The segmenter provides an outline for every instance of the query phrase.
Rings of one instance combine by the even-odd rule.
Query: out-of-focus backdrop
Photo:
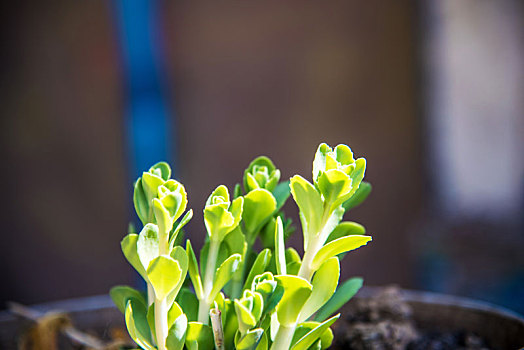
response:
[[[165,159],[174,164],[176,178],[185,183],[195,215],[187,230],[192,240],[200,241],[205,234],[200,213],[206,198],[219,183],[234,186],[253,157],[264,154],[272,158],[286,179],[296,173],[309,177],[313,155],[320,142],[349,144],[357,156],[368,158],[366,178],[375,188],[366,203],[350,213],[350,219],[363,223],[374,238],[372,244],[347,256],[343,263],[343,277],[361,275],[369,285],[396,283],[403,287],[437,291],[484,299],[524,313],[524,4],[520,0],[267,2],[207,2],[117,0],[80,2],[60,1],[49,3],[10,2],[1,5],[0,99],[1,103],[0,153],[2,165],[0,309],[8,299],[29,303],[106,293],[113,284],[138,284],[138,279],[120,252],[119,240],[126,234],[128,221],[136,221],[131,203],[132,181],[156,161]],[[287,214],[297,217],[293,201],[286,206]]]

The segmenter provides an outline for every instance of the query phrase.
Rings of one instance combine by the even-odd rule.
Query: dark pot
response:
[[[508,310],[486,303],[464,298],[425,292],[402,290],[402,296],[412,308],[412,314],[416,327],[422,330],[449,331],[460,330],[473,332],[484,338],[493,349],[519,349],[524,347],[524,318]],[[34,309],[44,312],[51,310],[64,311],[68,313],[75,327],[80,330],[93,331],[107,339],[110,329],[125,327],[122,314],[116,309],[108,296],[97,296],[36,305]],[[17,340],[32,322],[16,317],[3,310],[0,314],[0,348],[6,350],[17,349]],[[379,288],[369,287],[361,290],[355,298],[360,299],[370,298],[378,292]],[[68,345],[62,345],[61,349],[74,349]]]

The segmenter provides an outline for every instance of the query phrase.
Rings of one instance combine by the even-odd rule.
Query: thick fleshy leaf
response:
[[[135,183],[134,187],[133,200],[136,212],[140,220],[142,221],[143,225],[147,225],[149,218],[149,204],[146,195],[142,186],[142,180],[140,177]]]
[[[158,187],[162,185],[165,182],[161,177],[154,174],[148,172],[144,172],[142,176],[142,186],[146,195],[147,200],[149,205],[149,203],[153,200],[152,199],[157,197],[158,191]]]
[[[309,239],[309,234],[318,232],[320,224],[321,213],[323,213],[323,204],[320,193],[317,190],[312,184],[302,177],[298,175],[291,178],[290,183],[291,193],[300,210],[301,216],[303,216],[303,222],[307,223],[306,227],[302,227],[305,231],[304,236]]]
[[[126,325],[130,336],[138,345],[144,349],[149,350],[155,350],[155,348],[152,344],[151,334],[146,315],[147,311],[145,305],[138,301],[133,299],[128,301],[126,308],[125,315]]]
[[[242,218],[247,232],[254,233],[259,231],[276,209],[277,203],[271,192],[264,189],[255,189],[244,196],[244,204]]]
[[[264,156],[259,156],[251,162],[247,168],[244,173],[244,188],[246,193],[258,188],[264,188],[272,192],[278,182],[280,178],[280,171],[275,167],[273,163],[268,157]]]
[[[327,320],[313,329],[295,343],[291,348],[291,350],[306,350],[318,340],[322,335],[340,316],[339,314]]]
[[[313,289],[310,297],[303,307],[301,312],[299,322],[304,322],[331,298],[335,291],[339,281],[340,269],[338,257],[332,257],[325,262],[318,270],[313,277],[312,282]]]
[[[166,340],[166,346],[168,350],[182,350],[184,346],[185,342],[188,325],[188,321],[185,314],[180,314],[174,321],[169,329],[168,334]]]
[[[352,185],[353,187],[346,200],[350,198],[355,194],[359,187],[363,179],[365,174],[366,164],[366,159],[364,158],[358,158],[355,162],[355,168],[351,174],[350,175],[352,179]]]
[[[316,182],[318,177],[322,171],[323,172],[326,168],[326,154],[333,150],[325,143],[321,143],[318,148],[315,154],[313,165],[312,178],[314,182]]]
[[[119,310],[123,313],[125,313],[126,305],[127,307],[127,302],[131,299],[135,299],[139,301],[145,305],[146,303],[144,296],[142,293],[128,286],[116,286],[110,289],[110,295],[113,301]]]
[[[188,272],[198,299],[203,299],[204,297],[202,282],[200,274],[197,260],[191,244],[189,240],[187,240],[186,247],[188,258]]]
[[[149,280],[155,292],[156,299],[164,300],[168,294],[176,288],[181,278],[182,271],[179,263],[170,257],[164,256],[160,256],[152,260],[147,270]]]
[[[256,350],[268,350],[269,344],[267,334],[264,332],[261,337],[259,342],[256,348]]]
[[[286,264],[286,270],[288,275],[298,275],[301,266],[301,262],[293,261],[291,261]]]
[[[344,209],[345,207],[346,212],[360,205],[368,197],[372,190],[372,187],[370,183],[363,181],[360,184],[360,185],[354,194],[347,200],[343,203]]]
[[[286,326],[292,326],[297,322],[300,312],[303,306],[312,293],[312,285],[303,278],[295,276],[284,275],[274,277],[284,289],[284,293],[280,301],[277,306],[276,311],[279,324]]]
[[[170,178],[171,174],[171,169],[168,163],[161,161],[152,166],[148,171],[154,173],[159,176],[165,181],[166,181]]]
[[[355,277],[350,279],[346,281],[338,288],[334,294],[330,299],[316,314],[314,318],[317,321],[322,321],[326,319],[333,314],[349,301],[358,291],[362,287],[363,283],[363,279],[359,277]]]
[[[290,247],[285,250],[285,254],[286,262],[301,262],[301,259],[299,254],[294,248]]]
[[[339,199],[346,195],[351,191],[352,187],[352,180],[347,174],[340,170],[336,169],[332,169],[321,173],[318,179],[318,186],[325,199],[326,203],[336,203]]]
[[[270,262],[272,254],[270,249],[263,249],[258,255],[253,265],[252,266],[244,285],[243,289],[250,289],[254,278],[258,275],[264,273],[266,268]]]
[[[366,244],[373,239],[371,236],[357,235],[353,235],[351,236],[346,236],[330,242],[321,248],[318,252],[313,260],[311,268],[315,271],[328,259],[339,254],[356,249]]]
[[[176,227],[170,235],[169,241],[169,245],[170,249],[173,249],[179,233],[184,226],[190,221],[193,216],[193,211],[191,208],[184,216],[176,226]]]
[[[291,194],[289,184],[289,179],[278,184],[275,188],[272,193],[276,200],[277,204],[277,209],[275,210],[280,210],[284,205]]]
[[[173,223],[173,219],[171,217],[169,212],[158,198],[154,198],[152,202],[153,206],[153,210],[157,225],[158,225],[158,230],[160,241],[167,243],[168,239],[168,235],[172,228]]]
[[[197,319],[199,302],[195,294],[187,288],[182,288],[177,296],[177,302],[181,307],[184,313],[187,317],[189,321],[196,321]]]
[[[255,326],[257,321],[251,311],[237,299],[235,299],[234,302],[235,311],[237,316],[238,324],[240,332],[243,334],[247,333],[247,331]]]
[[[232,277],[238,268],[240,262],[242,258],[240,254],[233,254],[223,262],[217,270],[214,281],[213,286],[209,296],[207,296],[211,298],[210,302],[212,302],[216,296],[225,285]]]
[[[217,198],[220,198],[225,204],[226,202],[225,209],[229,205],[230,199],[228,190],[226,186],[222,185],[220,185],[211,193],[206,202],[206,207],[212,205],[217,204]]]
[[[155,258],[159,256],[159,247],[158,226],[154,224],[147,224],[142,230],[139,235],[137,242],[137,252],[140,260],[145,270],[149,267],[150,262]]]
[[[180,246],[176,246],[170,251],[170,255],[174,260],[178,262],[181,270],[181,276],[179,281],[175,288],[171,291],[167,297],[167,304],[169,307],[176,297],[184,282],[186,277],[189,265],[189,260],[187,254],[184,249]]]
[[[284,234],[282,221],[279,216],[276,221],[275,234],[275,254],[276,268],[277,274],[282,275],[286,275],[286,261],[284,241]]]
[[[344,214],[344,210],[342,206],[338,206],[340,207],[335,208],[322,228],[320,235],[320,239],[323,244],[338,225],[342,219]]]
[[[243,336],[238,339],[239,340],[235,342],[235,346],[236,350],[254,350],[257,346],[262,337],[264,330],[260,328],[256,328],[249,331]]]
[[[169,215],[173,221],[177,220],[182,214],[185,210],[187,206],[187,195],[184,187],[180,184],[178,184],[177,192],[172,192],[166,195],[160,199],[163,205],[169,213]]]
[[[186,334],[185,344],[188,350],[214,350],[214,341],[212,328],[199,322],[188,322],[188,328]]]
[[[365,235],[366,231],[365,227],[355,222],[346,221],[338,224],[329,236],[328,240],[325,242],[329,242],[345,236],[354,235]]]
[[[309,321],[307,322],[299,323],[296,328],[293,337],[292,344],[294,344],[312,330],[317,327],[322,323],[320,322]],[[334,337],[331,329],[327,328],[322,334],[315,344],[309,347],[308,350],[317,349],[321,350],[322,349],[327,349],[332,343]]]
[[[146,270],[143,265],[139,257],[137,250],[137,242],[139,238],[138,234],[131,233],[124,237],[124,238],[121,242],[121,248],[124,255],[128,261],[142,277],[147,281],[147,275]]]

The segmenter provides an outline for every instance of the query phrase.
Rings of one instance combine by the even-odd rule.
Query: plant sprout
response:
[[[231,195],[226,186],[220,185],[208,197],[203,212],[207,235],[198,259],[189,239],[183,245],[184,227],[193,215],[192,209],[186,212],[187,196],[183,184],[171,178],[171,170],[167,163],[161,162],[153,166],[135,182],[133,199],[136,211],[143,227],[139,234],[131,232],[120,243],[126,258],[146,282],[148,292],[144,293],[127,286],[115,286],[110,293],[117,307],[124,313],[128,332],[139,347],[146,350],[227,350],[286,350],[326,349],[331,345],[333,334],[330,327],[341,315],[336,313],[362,286],[362,278],[352,278],[339,285],[340,261],[347,252],[367,244],[371,239],[361,224],[342,220],[345,213],[362,202],[371,191],[371,186],[363,180],[366,163],[364,158],[355,159],[350,148],[344,144],[332,148],[322,143],[314,156],[312,182],[296,174],[288,181],[280,181],[281,173],[268,157],[258,157],[245,169],[242,185],[237,184]],[[286,219],[282,208],[291,194],[298,207],[304,242],[302,258],[294,248],[286,248],[286,239],[295,231],[291,219]],[[258,239],[263,250],[257,253],[253,247]]]

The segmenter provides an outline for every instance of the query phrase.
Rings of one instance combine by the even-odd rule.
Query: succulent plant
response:
[[[280,181],[281,174],[270,159],[264,156],[256,158],[245,171],[242,185],[236,184],[232,196],[226,186],[218,186],[207,199],[203,214],[207,235],[198,259],[189,239],[182,248],[181,232],[194,213],[187,209],[187,195],[183,184],[171,178],[170,166],[163,162],[154,165],[136,181],[133,196],[136,212],[143,225],[139,234],[131,232],[122,240],[121,247],[126,258],[146,282],[148,292],[144,293],[127,286],[115,286],[110,293],[117,307],[124,313],[128,332],[139,347],[146,350],[178,350],[237,349],[247,350],[324,349],[330,346],[333,336],[330,326],[341,316],[335,312],[350,299],[362,285],[362,278],[352,278],[339,285],[340,261],[347,252],[367,244],[371,239],[360,224],[342,220],[345,213],[362,202],[370,194],[371,186],[363,180],[366,163],[364,158],[354,159],[351,149],[344,144],[332,148],[323,143],[319,146],[314,158],[312,183],[297,174],[288,181]],[[294,230],[291,220],[285,218],[282,208],[291,194],[298,207],[304,242],[303,257],[293,247],[286,248],[286,239]],[[257,253],[253,247],[258,238],[263,250]]]

